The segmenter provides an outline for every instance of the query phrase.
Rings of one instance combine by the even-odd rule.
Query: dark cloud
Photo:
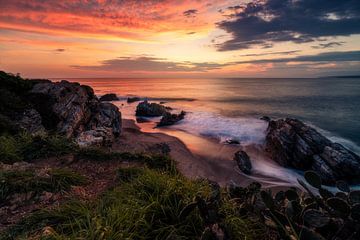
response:
[[[326,43],[320,43],[320,44],[316,46],[312,46],[312,48],[317,49],[322,49],[335,47],[340,46],[341,46],[346,42],[330,42]]]
[[[141,55],[143,56],[129,57],[121,57],[114,59],[106,60],[101,62],[100,65],[88,66],[81,66],[77,65],[72,67],[79,69],[86,70],[110,71],[119,72],[136,72],[140,71],[163,72],[205,72],[210,70],[219,69],[227,64],[210,63],[210,62],[195,63],[187,61],[183,62],[173,62],[168,60],[164,58],[158,58],[147,56]]]
[[[289,51],[273,52],[268,52],[256,54],[244,54],[239,56],[260,56],[275,55],[283,54],[288,55],[293,55],[293,54],[301,52],[300,50],[292,50],[294,51]]]
[[[198,10],[194,9],[190,9],[188,10],[183,12],[183,15],[186,17],[195,17],[198,12]]]
[[[191,35],[192,35],[196,33],[197,32],[189,32],[186,34]]]
[[[218,49],[221,51],[244,49],[257,45],[268,47],[277,42],[283,42],[288,41],[298,43],[312,42],[321,38],[325,38],[337,36],[347,36],[360,33],[360,5],[359,0],[343,0],[339,1],[319,0],[299,0],[295,1],[291,0],[269,0],[265,1],[256,1],[245,4],[241,10],[238,5],[234,7],[239,10],[229,19],[216,23],[219,27],[232,35],[232,39],[217,45]]]
[[[54,50],[57,52],[65,52],[66,49],[60,48]]]
[[[245,63],[274,63],[295,62],[352,62],[359,61],[360,63],[360,51],[346,51],[344,52],[332,52],[322,53],[314,55],[308,55],[298,56],[290,58],[286,58],[266,59],[260,59],[256,60],[242,61],[237,62],[238,64]]]

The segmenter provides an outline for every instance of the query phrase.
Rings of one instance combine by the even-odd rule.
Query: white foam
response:
[[[191,112],[186,115],[185,119],[180,122],[172,127],[173,128],[183,130],[195,135],[212,137],[217,139],[221,142],[223,142],[229,138],[240,141],[242,145],[255,144],[262,144],[265,139],[265,132],[267,127],[267,123],[261,120],[253,118],[235,118],[225,117],[215,113],[205,112]]]

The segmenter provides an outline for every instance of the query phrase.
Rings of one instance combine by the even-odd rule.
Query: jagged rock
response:
[[[237,151],[234,156],[234,160],[235,160],[240,170],[246,174],[251,174],[252,165],[249,157],[245,151]]]
[[[64,80],[58,83],[46,82],[36,84],[30,92],[30,99],[36,109],[41,115],[43,124],[48,130],[53,130],[68,137],[76,137],[78,141],[81,145],[98,144],[99,136],[101,136],[104,142],[102,143],[107,143],[107,140],[119,135],[121,131],[121,115],[116,106],[110,103],[103,103],[98,100],[91,87],[86,86],[75,83],[71,83]],[[86,139],[90,142],[85,143]]]
[[[270,154],[271,158],[283,166],[290,167],[302,170],[313,170],[319,174],[323,182],[327,184],[332,184],[337,180],[360,181],[360,157],[355,154],[338,143],[334,143],[316,131],[315,129],[308,126],[296,119],[287,119],[274,120],[270,121],[266,138],[266,151]]]
[[[96,111],[93,114],[90,121],[87,125],[88,130],[89,129],[95,130],[98,128],[102,130],[102,128],[109,129],[111,129],[112,134],[116,137],[120,136],[122,123],[121,122],[121,114],[116,106],[110,103],[100,103],[97,107]]]
[[[157,125],[158,126],[165,126],[172,125],[181,120],[185,118],[186,112],[182,111],[181,112],[180,114],[173,114],[169,112],[165,112],[162,117],[160,121]]]
[[[45,133],[46,131],[43,125],[42,124],[42,119],[40,114],[34,109],[26,109],[20,117],[20,118],[15,124],[19,129],[24,130],[34,135],[40,135]]]
[[[112,93],[108,94],[106,94],[100,97],[99,100],[102,101],[115,101],[119,100],[119,99],[116,94]]]
[[[136,116],[143,116],[152,117],[161,116],[167,112],[167,110],[165,106],[155,103],[150,103],[146,100],[137,105],[136,112]]]
[[[142,100],[138,97],[128,97],[127,99],[127,103],[131,103],[136,102]]]
[[[109,145],[113,140],[111,132],[108,128],[97,128],[94,130],[90,130],[82,132],[79,135],[76,139],[76,141],[80,147],[97,146],[105,145]]]

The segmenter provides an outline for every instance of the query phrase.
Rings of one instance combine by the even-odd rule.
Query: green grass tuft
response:
[[[51,157],[56,157],[71,153],[76,152],[78,148],[76,144],[71,140],[65,138],[65,137],[57,135],[43,136],[32,136],[26,133],[23,133],[13,136],[6,135],[0,136],[0,153],[1,157],[0,162],[7,163],[13,163],[19,161],[31,161],[35,159]]]
[[[71,186],[78,185],[82,185],[86,183],[86,178],[74,172],[68,170],[62,169],[53,169],[48,172],[47,176],[38,176],[32,171],[0,171],[0,203],[4,204],[15,194],[30,194],[34,197],[39,196],[43,191],[52,192],[58,192],[65,191],[69,190]]]
[[[134,162],[144,163],[148,167],[153,169],[164,170],[174,173],[177,173],[175,163],[168,155],[152,155],[144,153],[115,152],[111,152],[106,150],[102,148],[94,147],[90,147],[88,148],[84,148],[80,149],[77,153],[77,158],[84,159],[96,161],[103,161],[114,160]]]
[[[183,219],[179,217],[182,209],[193,200],[194,196],[199,196],[208,197],[211,191],[209,186],[204,182],[196,182],[188,180],[179,175],[171,175],[148,169],[143,169],[141,174],[133,178],[131,182],[125,183],[109,192],[95,202],[81,202],[79,201],[71,202],[58,209],[50,211],[41,211],[29,217],[7,231],[3,236],[14,237],[30,234],[39,231],[45,226],[52,226],[58,234],[65,238],[74,239],[186,239],[200,236],[204,228],[204,224],[198,212],[194,211],[187,218]]]

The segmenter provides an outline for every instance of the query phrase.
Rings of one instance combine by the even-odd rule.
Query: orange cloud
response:
[[[79,34],[83,36],[113,37],[121,39],[140,41],[152,39],[155,33],[178,32],[184,32],[184,34],[191,32],[201,31],[208,28],[213,27],[213,22],[209,23],[206,19],[215,19],[216,11],[211,11],[211,5],[205,1],[172,1],[168,0],[162,1],[155,0],[147,1],[138,1],[134,0],[122,1],[106,1],[102,0],[92,1],[74,1],[70,0],[60,1],[42,1],[20,0],[14,0],[10,1],[3,1],[0,14],[0,28],[41,33],[54,34]],[[190,18],[185,16],[189,9],[197,14]]]

